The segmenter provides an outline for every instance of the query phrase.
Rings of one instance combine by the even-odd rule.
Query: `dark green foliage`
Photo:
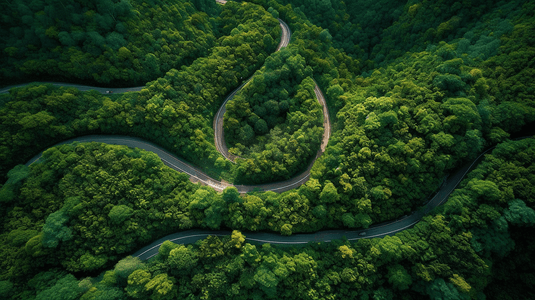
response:
[[[54,248],[58,246],[59,241],[66,241],[71,240],[73,236],[72,231],[66,224],[69,219],[67,215],[62,211],[58,211],[51,214],[47,217],[46,222],[43,227],[43,238],[42,242],[44,246],[50,248]]]
[[[387,68],[375,71],[370,77],[363,79],[354,93],[330,92],[336,97],[346,102],[337,115],[341,131],[334,132],[330,142],[332,146],[313,168],[313,177],[334,183],[338,190],[342,202],[356,202],[365,199],[371,199],[371,211],[366,213],[375,221],[376,216],[383,220],[393,219],[397,207],[405,207],[414,199],[412,211],[419,205],[420,201],[432,192],[446,172],[464,159],[473,159],[488,144],[503,140],[503,133],[518,128],[535,117],[533,102],[519,98],[515,103],[499,101],[489,90],[490,79],[483,77],[482,70],[469,66],[470,62],[457,58],[447,60],[437,57],[443,48],[449,49],[449,44],[443,44],[432,53],[422,52],[397,61]],[[350,217],[345,215],[345,224],[351,224]],[[360,213],[354,206],[352,214]],[[358,182],[363,182],[357,190]],[[345,213],[337,213],[340,218]]]
[[[67,300],[71,300],[78,299],[83,291],[83,289],[79,286],[78,281],[73,275],[69,274],[64,277],[60,279],[52,286],[38,293],[37,294],[35,299],[38,300],[58,299]]]
[[[139,258],[135,257],[129,256],[116,263],[113,273],[116,279],[117,285],[122,287],[126,286],[128,277],[135,271],[141,269],[146,269],[146,267]]]
[[[535,224],[535,211],[531,208],[526,206],[526,204],[522,200],[516,199],[508,203],[509,207],[504,213],[506,220],[510,223],[514,225],[521,226],[531,226]]]
[[[0,4],[1,17],[0,47],[6,55],[2,55],[0,77],[5,84],[10,80],[27,80],[27,77],[50,80],[51,76],[61,80],[90,81],[102,84],[119,84],[126,85],[143,84],[148,81],[164,75],[168,70],[190,64],[195,58],[206,55],[214,43],[213,20],[206,13],[213,15],[220,11],[214,1],[197,1],[193,4],[185,1],[175,1],[171,3],[159,1],[152,1],[150,6],[142,1],[133,0],[109,1],[73,1],[67,4],[60,1],[39,1],[19,0],[12,3],[4,2]]]
[[[264,67],[254,75],[250,81],[232,100],[227,103],[227,111],[224,118],[225,123],[225,137],[231,152],[244,159],[238,159],[238,172],[237,179],[241,182],[257,182],[281,180],[287,179],[305,168],[309,160],[318,150],[323,132],[322,127],[322,109],[314,93],[314,81],[310,78],[311,70],[307,65],[304,58],[298,54],[296,47],[282,50],[267,58]]]
[[[509,142],[499,145],[476,170],[470,173],[462,189],[457,190],[446,205],[425,218],[412,229],[404,231],[392,237],[359,241],[355,244],[341,241],[303,248],[276,249],[266,245],[259,247],[243,243],[243,236],[235,231],[231,237],[211,237],[190,247],[166,242],[160,247],[160,256],[147,265],[132,257],[121,260],[99,280],[77,280],[71,275],[55,272],[42,272],[27,284],[29,289],[39,297],[50,297],[51,293],[73,298],[83,293],[86,300],[105,296],[118,299],[124,296],[117,287],[126,287],[127,294],[132,298],[155,297],[185,297],[191,293],[197,297],[207,293],[213,295],[235,294],[238,289],[241,294],[258,293],[264,297],[290,298],[296,296],[287,292],[298,282],[301,289],[318,294],[321,298],[333,295],[348,297],[371,294],[387,297],[392,294],[410,295],[417,292],[422,295],[465,298],[472,293],[480,293],[491,279],[489,259],[503,259],[516,249],[516,232],[521,228],[533,227],[533,180],[533,162],[535,143],[530,139],[517,142]],[[245,196],[242,200],[223,201],[232,196],[232,188],[220,200],[218,195],[205,188],[197,188],[195,193],[189,196],[189,206],[168,200],[162,201],[152,196],[137,201],[131,196],[141,193],[135,189],[130,196],[120,193],[109,201],[113,203],[125,196],[136,207],[161,204],[161,208],[147,210],[156,212],[148,220],[163,216],[163,220],[152,224],[161,233],[171,225],[164,216],[180,206],[191,212],[192,218],[211,225],[207,211],[218,201],[228,203],[230,212],[240,210],[251,213],[240,218],[235,214],[228,219],[255,224],[259,215],[273,222],[278,219],[281,233],[287,234],[313,224],[309,221],[291,225],[284,220],[298,220],[304,216],[298,213],[308,210],[306,200],[293,191],[280,195],[272,193]],[[57,212],[73,212],[78,204],[99,208],[98,202],[92,203],[88,199],[102,199],[89,185],[84,192],[68,182],[78,182],[80,166],[86,166],[90,158],[102,157],[96,165],[107,165],[114,170],[137,170],[129,166],[137,160],[151,161],[143,153],[123,147],[86,144],[74,166],[63,170],[61,189],[66,196],[73,192],[80,196],[67,198]],[[45,153],[45,163],[30,167],[32,174],[41,174],[48,165],[58,166],[58,161],[67,158],[83,145],[60,146],[60,155],[51,150]],[[83,173],[84,177],[102,187],[102,191],[117,191],[118,184],[106,185],[111,179],[103,168]],[[105,258],[83,246],[88,250],[80,259],[79,264],[65,264],[69,268],[82,266],[87,270],[102,268]],[[317,197],[327,205],[340,201],[332,183],[328,183]],[[174,172],[166,174],[166,169],[159,164],[159,168],[144,174],[148,179],[165,178],[170,182]],[[108,229],[101,226],[96,232],[82,228],[83,224],[70,224],[74,231],[106,236]],[[361,217],[346,213],[342,218],[348,227]],[[130,239],[138,235],[135,231],[128,234],[119,231],[113,241],[114,248],[121,244],[116,238],[130,235]],[[132,215],[142,229],[148,225],[137,212]],[[384,197],[384,188],[374,188],[372,192],[375,198]],[[293,204],[295,212],[288,217],[280,214]],[[68,251],[70,241],[63,241],[57,250]],[[272,214],[265,210],[275,203],[280,210]],[[168,187],[155,185],[152,190],[160,190],[167,196]],[[83,235],[74,234],[77,245],[84,244]],[[348,287],[357,285],[360,291],[353,295]],[[104,208],[96,218],[106,217],[109,213]],[[35,180],[31,174],[21,189]],[[122,204],[103,204],[110,210]],[[83,212],[77,219],[86,220],[87,213]],[[13,246],[22,245],[25,241],[12,241]],[[29,238],[37,232],[28,232],[23,240]],[[186,190],[190,183],[173,191]],[[313,181],[307,188],[314,193]],[[519,177],[528,180],[518,185]],[[386,280],[380,280],[381,274],[387,274]],[[117,174],[117,180],[123,181],[122,175]],[[322,217],[322,212],[314,212],[318,217]],[[485,276],[485,281],[478,280],[479,276]],[[117,161],[124,165],[121,169]]]
[[[17,165],[7,173],[8,180],[5,183],[0,189],[0,202],[8,203],[14,199],[15,199],[15,192],[29,175],[29,167],[22,165]]]
[[[198,224],[195,218],[205,219],[204,214],[193,216],[188,212],[187,203],[179,203],[178,199],[187,198],[197,189],[185,176],[169,169],[154,155],[123,147],[94,144],[74,144],[50,149],[43,154],[44,163],[32,165],[32,174],[16,193],[17,199],[6,215],[3,236],[8,239],[10,245],[2,250],[2,254],[6,259],[2,262],[5,272],[2,276],[17,277],[34,272],[46,263],[61,266],[71,271],[98,270],[122,255],[151,240],[154,236],[180,228],[185,229]],[[127,275],[123,275],[126,264],[136,265],[125,260],[116,266],[118,279],[126,282]],[[39,174],[54,173],[55,183],[48,182],[46,178]],[[29,212],[21,209],[30,203],[34,208]],[[107,241],[111,244],[104,247],[94,241]],[[148,169],[140,168],[148,165]]]
[[[11,295],[13,292],[13,285],[10,281],[4,280],[5,281],[0,281],[0,296],[5,299],[8,299]]]

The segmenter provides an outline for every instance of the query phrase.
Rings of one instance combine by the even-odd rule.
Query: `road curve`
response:
[[[228,160],[234,163],[238,156],[234,155],[229,152],[225,141],[224,132],[224,115],[226,111],[226,105],[252,78],[254,75],[249,78],[241,85],[229,94],[214,117],[213,125],[214,131],[214,142],[217,150]],[[330,120],[327,105],[323,93],[315,81],[314,92],[319,103],[322,105],[324,121],[323,120],[324,132],[320,149],[315,157],[310,164],[306,171],[298,176],[297,178],[299,185],[308,180],[309,174],[314,162],[318,159],[325,150],[329,140],[331,132]],[[282,31],[281,40],[276,51],[278,51],[288,45],[291,39],[291,31],[288,25],[282,20],[278,18]],[[292,180],[282,183],[284,190],[288,190],[298,186],[292,185]],[[269,185],[268,190],[274,190],[277,186]],[[281,183],[277,183],[277,185],[281,185]]]
[[[251,80],[254,75],[251,76],[251,77],[244,81],[245,82],[229,94],[214,117],[213,125],[214,131],[214,142],[217,150],[228,160],[234,163],[238,156],[229,153],[228,148],[225,141],[223,124],[224,126],[224,115],[226,111],[226,104]],[[291,31],[286,23],[280,19],[278,19],[281,29],[282,29],[281,40],[276,50],[278,51],[285,47],[289,44],[291,37]],[[327,109],[325,105],[324,110]]]
[[[412,227],[422,219],[427,214],[435,208],[445,203],[448,197],[469,172],[480,162],[485,154],[493,150],[496,147],[491,147],[482,153],[474,160],[466,164],[459,169],[447,179],[437,192],[434,197],[425,204],[423,208],[399,219],[374,225],[367,229],[355,230],[325,230],[314,233],[296,234],[289,236],[283,236],[275,233],[259,232],[242,232],[246,237],[246,241],[254,243],[262,243],[294,245],[306,244],[312,242],[328,242],[344,238],[351,241],[366,238],[383,237],[387,235],[391,235]],[[230,235],[232,231],[224,230],[213,231],[205,230],[189,230],[171,234],[160,239],[150,244],[135,252],[132,256],[136,256],[143,260],[146,260],[158,254],[159,247],[164,241],[169,240],[178,244],[187,244],[196,242],[197,240],[204,239],[209,236],[217,236]],[[533,138],[533,136],[529,136],[518,139],[529,138]]]
[[[307,171],[289,180],[275,183],[254,185],[233,185],[223,181],[219,181],[212,178],[199,169],[167,151],[163,148],[153,143],[140,138],[128,136],[114,135],[88,135],[69,139],[56,144],[50,147],[77,142],[97,142],[109,144],[120,145],[131,147],[135,147],[152,152],[159,156],[163,163],[176,171],[183,172],[189,175],[191,181],[198,182],[211,187],[218,191],[222,191],[227,187],[233,186],[237,188],[240,193],[246,193],[255,190],[281,192],[293,189],[299,186],[308,180],[309,176],[309,172],[313,164],[312,162]],[[28,166],[37,161],[42,156],[42,151],[27,162],[26,165]]]
[[[279,244],[305,244],[311,242],[329,242],[336,239],[345,238],[349,240],[355,240],[363,238],[383,237],[387,235],[391,235],[411,227],[420,221],[422,217],[438,206],[443,204],[451,193],[464,178],[482,159],[484,155],[494,149],[494,146],[483,152],[474,160],[464,165],[449,177],[440,188],[432,199],[427,202],[423,208],[409,215],[397,220],[374,225],[367,229],[357,230],[326,230],[308,234],[297,234],[290,236],[282,236],[276,233],[256,232],[243,232],[248,242]],[[67,144],[74,142],[98,142],[125,145],[131,147],[135,147],[156,153],[166,165],[176,170],[190,174],[191,178],[210,186],[217,190],[221,190],[230,185],[213,180],[201,171],[169,153],[164,149],[154,144],[141,139],[127,136],[104,136],[94,135],[73,138],[55,145]],[[133,255],[145,260],[157,255],[159,246],[167,239],[177,243],[193,243],[210,235],[222,236],[230,234],[230,231],[221,230],[217,231],[197,230],[187,230],[189,231],[178,232],[164,237],[137,251]],[[270,189],[270,185],[246,186],[237,186],[240,192],[250,191],[256,188],[277,191],[286,190],[286,184],[270,184],[278,188]],[[40,153],[25,164],[29,165],[38,160],[41,155]],[[308,172],[305,176],[301,176],[296,182],[305,182],[308,178]],[[366,236],[360,236],[362,232],[366,232]]]
[[[279,23],[282,30],[281,36],[281,40],[276,50],[277,51],[285,47],[287,47],[291,39],[291,31],[289,27],[282,19],[278,18]]]
[[[47,83],[51,84],[55,86],[64,87],[72,87],[77,89],[81,91],[86,91],[95,90],[103,94],[106,94],[110,92],[115,93],[138,92],[142,90],[145,86],[121,88],[99,87],[84,85],[75,84],[60,82],[34,82],[36,83],[43,84]],[[0,90],[0,94],[8,93],[10,89],[18,87],[22,87],[28,85],[28,83],[23,84],[15,85],[5,87]]]

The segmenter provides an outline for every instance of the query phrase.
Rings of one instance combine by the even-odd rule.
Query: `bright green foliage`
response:
[[[128,276],[128,285],[125,289],[128,295],[129,296],[136,299],[145,299],[150,295],[145,287],[151,280],[151,275],[147,270],[138,269]]]
[[[210,236],[200,242],[200,246],[197,255],[200,259],[213,260],[225,255],[224,250],[224,246],[221,240],[216,236]]]
[[[334,203],[338,201],[339,200],[339,196],[335,186],[331,183],[330,182],[326,184],[325,185],[320,195],[320,202],[323,203]]]
[[[113,206],[113,207],[108,215],[109,218],[112,223],[119,224],[123,223],[126,220],[133,214],[134,210],[131,208],[127,206],[123,205],[116,205],[118,206]]]
[[[16,89],[0,99],[0,177],[19,179],[3,185],[0,275],[0,293],[10,293],[15,299],[64,297],[88,299],[152,298],[313,299],[415,299],[429,297],[439,299],[533,299],[533,269],[534,149],[532,140],[502,143],[514,132],[535,119],[533,68],[534,1],[421,1],[351,1],[253,0],[268,9],[248,3],[229,3],[223,7],[201,0],[176,3],[109,1],[81,5],[47,1],[3,1],[2,22],[18,26],[1,26],[3,42],[17,40],[3,50],[3,60],[22,70],[77,74],[102,82],[131,82],[141,76],[157,78],[140,93],[109,97],[68,88],[34,85]],[[162,247],[162,254],[145,264],[129,258],[97,278],[76,280],[64,271],[46,271],[57,267],[73,272],[101,272],[138,247],[172,231],[195,227],[267,230],[288,234],[316,231],[323,228],[366,227],[374,222],[390,220],[415,210],[442,184],[444,176],[494,143],[501,143],[463,183],[447,202],[411,228],[390,237],[288,247],[258,246],[245,243],[243,234],[207,239],[194,245]],[[259,182],[267,174],[291,174],[291,165],[304,166],[298,159],[315,152],[312,136],[321,135],[321,129],[298,132],[300,127],[316,124],[322,115],[308,115],[318,107],[312,92],[312,75],[326,93],[334,128],[325,154],[313,166],[311,179],[299,189],[279,194],[255,192],[240,197],[232,188],[222,194],[191,184],[186,176],[168,170],[155,155],[123,147],[76,143],[48,150],[37,164],[7,172],[50,144],[77,135],[97,133],[140,135],[209,170],[215,166],[219,175],[236,181],[241,173]],[[236,167],[223,161],[213,145],[212,119],[225,95],[262,65],[275,72],[259,72],[244,89],[249,111],[234,109],[249,114],[228,126],[241,125],[236,137],[244,143],[235,147],[247,158]],[[274,15],[287,21],[294,32],[290,48],[270,56],[281,32]],[[81,16],[57,15],[63,5],[68,12],[93,7]],[[270,136],[284,137],[284,133],[300,133],[271,143]],[[40,58],[23,61],[32,53],[48,53]],[[198,9],[214,14],[221,9],[218,19],[208,17]],[[43,244],[58,244],[52,250]],[[43,28],[32,32],[23,28]]]
[[[137,135],[153,141],[191,161],[201,162],[202,166],[213,166],[220,156],[213,145],[213,130],[210,122],[222,99],[231,89],[239,85],[241,76],[247,78],[262,64],[266,56],[275,49],[264,47],[262,39],[258,39],[256,34],[269,35],[273,38],[280,36],[280,25],[270,14],[256,5],[228,4],[217,21],[223,34],[209,54],[193,61],[187,68],[172,69],[156,81],[148,83],[147,88],[136,94],[128,94],[110,98],[95,92],[83,93],[74,88],[58,89],[47,86],[31,86],[12,90],[11,100],[0,108],[0,130],[5,133],[0,140],[0,174],[4,179],[6,172],[18,163],[33,157],[35,149],[43,149],[53,143],[78,135],[99,133]],[[151,53],[146,60],[154,67],[162,66]],[[162,45],[164,37],[161,43],[149,42],[142,45]],[[177,42],[176,47],[182,51],[188,46],[181,47]],[[231,37],[230,32],[233,28],[238,31]],[[85,75],[91,73],[81,68]],[[190,35],[197,36],[195,29]],[[186,45],[195,45],[189,40]]]
[[[283,226],[282,224],[281,230],[281,234],[284,235],[288,236],[292,234],[292,227],[294,227],[290,224],[284,224]]]
[[[158,251],[159,255],[165,258],[167,258],[172,250],[178,247],[178,245],[170,241],[166,241],[159,247]]]
[[[97,270],[103,267],[107,262],[109,258],[105,255],[99,254],[101,255],[94,255],[91,253],[87,252],[81,256],[77,261],[70,261],[70,263],[72,267],[76,266],[77,268],[90,271]]]
[[[253,266],[257,266],[261,259],[261,257],[257,249],[254,245],[248,243],[242,248],[242,252],[240,255],[241,258],[250,265]]]
[[[117,300],[126,299],[126,297],[123,291],[124,290],[119,288],[101,287],[93,287],[88,291],[82,295],[81,300]]]
[[[19,264],[11,276],[23,276],[32,270],[31,266],[42,266],[47,262],[73,270],[96,270],[153,239],[156,234],[163,235],[179,228],[186,229],[196,224],[195,218],[189,213],[186,203],[181,203],[178,199],[187,198],[199,187],[190,183],[187,177],[164,167],[162,162],[147,153],[121,146],[93,144],[62,145],[59,149],[51,149],[44,154],[45,163],[31,165],[37,177],[28,177],[17,193],[17,203],[6,216],[8,226],[3,234],[11,246],[2,249],[2,255],[7,258],[2,264],[7,273],[12,268],[8,265]],[[109,222],[116,217],[125,217],[121,210],[125,210],[130,217],[119,222]],[[30,204],[34,207],[32,211],[26,212],[20,208]],[[110,241],[106,247],[94,241]],[[50,180],[57,177],[60,178],[55,185]],[[80,184],[83,178],[92,184]],[[57,255],[65,258],[58,260],[51,259]],[[203,211],[199,216],[200,220],[205,219]],[[120,214],[113,215],[119,206]],[[99,209],[87,209],[98,205]],[[150,167],[145,170],[139,166]],[[55,248],[52,252],[49,247]],[[160,191],[155,193],[153,189]]]
[[[173,290],[175,281],[173,277],[170,277],[166,274],[159,274],[150,280],[145,286],[145,290],[151,294],[149,298],[157,300],[162,299],[174,299],[174,292]]]
[[[218,229],[224,217],[224,211],[226,207],[226,202],[222,200],[220,196],[216,194],[213,189],[207,189],[201,188],[196,191],[192,196],[190,200],[189,209],[192,215],[195,217],[202,218],[200,217],[205,216],[205,218],[201,220],[204,225],[212,229]]]
[[[276,289],[278,282],[276,275],[268,269],[264,267],[260,267],[255,271],[254,279],[258,284],[260,288],[267,296],[267,298],[276,298],[277,293],[277,289]]]
[[[241,202],[242,200],[238,191],[237,188],[233,187],[228,187],[223,191],[222,196],[223,200],[228,204],[236,203],[237,202]]]
[[[169,253],[168,260],[171,273],[176,275],[180,274],[184,275],[189,274],[190,270],[197,264],[197,259],[194,252],[193,252],[191,247],[187,247],[180,244],[177,248],[175,248]]]
[[[239,249],[243,244],[244,240],[245,242],[245,237],[240,231],[234,230],[233,231],[231,237],[231,244],[233,244],[233,246]]]
[[[210,237],[193,245],[172,246],[168,241],[163,248],[172,249],[167,256],[159,256],[145,266],[135,259],[129,258],[120,262],[110,276],[122,271],[119,265],[131,266],[130,261],[135,262],[137,269],[129,275],[126,290],[129,296],[135,298],[159,298],[209,295],[217,297],[228,293],[232,295],[240,294],[244,299],[251,298],[255,295],[262,298],[302,298],[311,293],[319,298],[340,297],[357,297],[361,295],[372,295],[378,299],[393,299],[394,295],[402,297],[430,297],[434,299],[470,299],[470,295],[481,293],[492,285],[491,280],[502,280],[499,274],[492,275],[493,261],[497,261],[501,271],[508,272],[499,260],[522,245],[524,251],[530,251],[524,241],[521,228],[533,227],[531,221],[533,199],[532,194],[526,194],[525,190],[533,187],[534,183],[529,180],[522,185],[517,184],[518,178],[532,178],[527,176],[533,168],[533,161],[530,155],[535,149],[533,138],[521,141],[503,143],[494,150],[455,192],[452,198],[463,206],[459,211],[440,207],[430,215],[423,218],[415,227],[385,238],[361,239],[354,243],[338,241],[305,247],[274,247],[267,245],[260,247],[246,243],[237,248],[235,240],[243,244],[243,234],[236,232],[226,238]],[[54,278],[61,278],[66,275],[51,273],[43,273],[30,282],[33,287],[37,282],[52,281],[45,286],[54,286]],[[525,201],[507,197],[508,190],[515,194],[528,196]],[[86,292],[87,297],[101,289],[97,284]],[[154,277],[148,270],[160,270]],[[88,288],[81,282],[78,286]],[[168,271],[160,266],[169,266]],[[108,285],[115,281],[108,280]],[[236,202],[231,205],[242,205]]]

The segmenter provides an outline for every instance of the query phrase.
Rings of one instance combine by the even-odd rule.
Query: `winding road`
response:
[[[226,104],[246,85],[250,82],[254,75],[253,75],[231,93],[227,97],[219,109],[214,118],[213,124],[214,132],[214,137],[216,149],[228,160],[235,163],[237,156],[229,153],[228,148],[225,141],[224,132],[224,115],[226,111]],[[285,47],[289,44],[291,37],[291,32],[288,26],[285,22],[278,18],[282,30],[281,39],[276,51],[278,51]],[[325,105],[323,108],[325,112],[327,109]],[[321,104],[321,101],[317,93],[316,94]],[[320,88],[316,86],[317,90]]]
[[[328,242],[344,238],[351,241],[366,238],[382,237],[396,233],[412,227],[416,224],[427,214],[437,207],[445,203],[449,196],[468,173],[471,170],[483,159],[484,155],[496,148],[492,147],[482,153],[474,160],[466,164],[449,176],[446,182],[442,185],[433,198],[428,201],[423,208],[397,220],[376,224],[371,226],[367,229],[355,230],[324,230],[314,233],[298,234],[294,234],[290,236],[284,236],[275,233],[259,232],[242,232],[246,237],[247,241],[253,243],[266,243],[284,245],[295,245],[306,244],[312,242]],[[144,260],[151,258],[158,254],[159,247],[164,241],[169,240],[175,243],[182,244],[187,244],[196,242],[197,240],[204,239],[209,236],[219,236],[230,235],[232,231],[224,230],[213,231],[205,230],[189,230],[171,234],[153,242],[132,254],[132,255]],[[533,136],[523,137],[524,138],[533,138]]]
[[[75,142],[97,142],[135,147],[148,151],[152,151],[158,155],[164,164],[178,171],[183,172],[189,175],[192,182],[198,182],[211,187],[218,191],[222,191],[226,188],[232,186],[236,187],[239,193],[246,193],[255,190],[281,192],[287,191],[298,187],[307,181],[314,163],[324,152],[330,136],[330,129],[331,129],[328,110],[324,97],[317,83],[314,89],[316,97],[323,108],[324,122],[324,132],[321,146],[316,155],[304,172],[288,180],[266,184],[252,185],[234,185],[230,183],[212,178],[202,171],[191,164],[177,157],[155,144],[139,138],[127,136],[95,135],[76,137],[59,143],[53,146]],[[229,95],[221,106],[214,119],[214,137],[217,150],[225,157],[231,161],[234,161],[236,157],[229,153],[224,140],[223,119],[226,103],[233,98],[234,95],[250,81],[251,77]],[[283,21],[279,19],[280,24],[282,31],[281,40],[277,48],[277,51],[285,47],[289,44],[291,37],[291,32],[287,24]],[[55,82],[49,82],[55,85],[70,87],[74,87],[84,91],[91,90],[96,90],[102,93],[106,93],[110,88],[103,88]],[[134,88],[114,89],[114,93],[134,91],[139,91],[144,87],[132,87]],[[42,151],[25,164],[29,165],[37,160],[42,155]],[[0,90],[0,93],[7,93],[11,87]],[[13,86],[16,87],[25,85]]]
[[[420,221],[422,217],[438,206],[444,203],[448,197],[470,170],[474,168],[481,160],[483,155],[495,148],[493,147],[484,152],[475,160],[466,164],[449,177],[431,200],[427,202],[423,208],[409,215],[397,220],[374,225],[367,229],[359,230],[326,230],[308,234],[295,234],[291,236],[283,236],[274,233],[258,232],[243,232],[248,242],[259,243],[284,244],[305,244],[311,242],[328,242],[332,240],[344,238],[353,240],[391,235],[411,227]],[[98,142],[136,147],[147,151],[151,151],[158,155],[164,164],[178,171],[189,174],[192,181],[198,181],[215,189],[221,191],[232,184],[215,180],[195,167],[179,158],[157,145],[139,138],[124,136],[90,135],[70,139],[57,144],[54,146],[76,142]],[[294,189],[308,180],[313,163],[325,150],[330,136],[330,122],[325,99],[317,83],[314,90],[318,100],[323,107],[324,117],[324,133],[322,143],[315,158],[305,172],[287,181],[253,186],[235,185],[240,193],[245,193],[256,189],[279,192]],[[210,231],[197,229],[179,232],[164,237],[137,251],[133,255],[145,260],[157,255],[159,246],[167,240],[182,244],[193,243],[210,235],[215,236],[229,235],[232,231]],[[223,118],[226,103],[250,80],[248,80],[229,95],[214,118],[215,141],[217,149],[228,159],[233,161],[236,157],[229,154],[225,144],[223,132]],[[96,90],[104,94],[110,89],[64,83],[50,82],[55,85],[78,88],[83,91]],[[291,33],[288,26],[280,19],[282,30],[282,35],[278,50],[288,45]],[[139,91],[144,87],[133,87],[135,88],[113,89],[113,93]],[[30,165],[39,159],[43,153],[39,153],[25,164]],[[7,93],[11,88],[25,85],[19,85],[3,88],[0,93]]]

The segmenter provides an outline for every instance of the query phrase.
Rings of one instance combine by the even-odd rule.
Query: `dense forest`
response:
[[[296,47],[291,50],[285,49],[267,58],[265,64],[226,106],[227,110],[224,119],[225,139],[230,148],[229,152],[240,157],[237,161],[240,176],[249,178],[251,182],[259,181],[267,177],[274,181],[287,179],[307,165],[311,157],[315,155],[319,147],[323,132],[322,124],[323,120],[321,106],[315,98],[314,89],[315,84],[311,76],[313,71],[311,67],[306,65],[304,58],[298,54]]]
[[[214,20],[208,17],[220,11],[218,5],[211,1],[175,1],[171,4],[161,1],[151,1],[150,5],[144,1],[110,0],[88,1],[73,1],[66,4],[62,1],[35,1],[24,0],[15,2],[3,1],[0,5],[1,17],[0,48],[4,50],[0,63],[1,81],[5,83],[26,80],[28,76],[35,79],[44,78],[68,79],[92,84],[138,85],[163,76],[170,69],[188,65],[197,57],[207,56],[217,37],[217,32],[213,27]]]
[[[219,196],[212,191],[189,182],[187,177],[165,167],[153,154],[120,146],[112,146],[94,143],[66,145],[45,151],[45,161],[31,168],[19,167],[9,173],[10,178],[1,192],[18,194],[25,199],[11,210],[4,226],[11,231],[2,235],[5,244],[2,255],[6,258],[2,266],[4,281],[0,281],[1,295],[35,299],[175,299],[252,299],[280,298],[329,299],[371,297],[375,299],[412,299],[426,296],[432,299],[477,299],[486,296],[497,299],[531,299],[534,295],[533,229],[535,218],[533,191],[535,146],[534,138],[501,143],[462,183],[445,204],[426,216],[413,228],[385,238],[363,239],[353,242],[340,240],[329,243],[313,243],[300,247],[285,247],[247,243],[243,234],[236,230],[229,236],[208,238],[191,245],[179,245],[166,241],[159,249],[159,255],[147,262],[126,255],[136,242],[148,241],[156,235],[197,225],[201,221],[214,225],[221,221],[224,207],[237,203],[248,203],[253,209],[260,199],[253,195],[241,197],[229,190]],[[107,260],[118,261],[115,266],[97,276],[75,277],[80,269],[101,271],[103,266],[111,266]],[[59,181],[66,200],[62,203],[53,195],[58,188],[50,188],[42,175],[46,173],[49,181]],[[57,166],[62,163],[74,165],[66,169],[46,170],[48,164]],[[261,215],[264,208],[257,206],[251,217]]]
[[[38,85],[12,89],[9,95],[2,95],[1,120],[0,127],[3,133],[0,143],[1,160],[0,173],[4,178],[7,171],[16,164],[25,161],[36,154],[32,148],[43,148],[70,137],[92,133],[119,134],[130,134],[152,140],[191,161],[203,161],[212,167],[220,156],[213,144],[212,118],[219,107],[222,99],[231,89],[239,85],[241,77],[247,78],[262,64],[264,60],[276,47],[281,30],[276,19],[256,5],[240,5],[228,4],[216,21],[221,27],[222,35],[208,56],[198,58],[190,65],[179,70],[173,68],[164,76],[148,83],[140,93],[120,95],[113,99],[95,92],[82,93],[74,88],[57,88],[50,85]]]
[[[140,92],[112,95],[35,83],[0,94],[0,236],[1,246],[0,298],[27,299],[294,299],[531,299],[535,298],[534,233],[535,223],[534,174],[535,142],[531,139],[511,141],[513,135],[535,121],[535,1],[420,1],[252,0],[219,4],[207,0],[139,1],[135,0],[41,1],[14,0],[0,3],[1,84],[50,79],[113,86],[146,85]],[[298,188],[282,193],[256,191],[241,195],[232,187],[221,192],[190,182],[188,176],[166,167],[155,154],[127,147],[93,143],[76,143],[50,148],[36,164],[22,165],[40,151],[64,139],[89,134],[120,134],[141,137],[158,144],[217,179],[242,184],[279,181],[301,173],[316,155],[323,133],[321,108],[314,93],[315,81],[325,93],[332,122],[332,134],[325,152],[314,164],[308,181]],[[338,228],[366,228],[419,210],[456,168],[470,162],[486,148],[498,145],[465,179],[444,205],[437,207],[412,228],[387,237],[283,247],[248,242],[242,231],[269,231],[284,235]],[[173,232],[193,228],[235,230],[231,236],[207,238],[192,245],[162,244],[158,256],[145,263],[128,255],[152,241]],[[251,78],[228,104],[224,124],[228,147],[238,157],[235,164],[223,158],[214,145],[213,117],[229,92]],[[285,21],[293,31],[290,46],[275,53],[281,32],[277,17]]]

